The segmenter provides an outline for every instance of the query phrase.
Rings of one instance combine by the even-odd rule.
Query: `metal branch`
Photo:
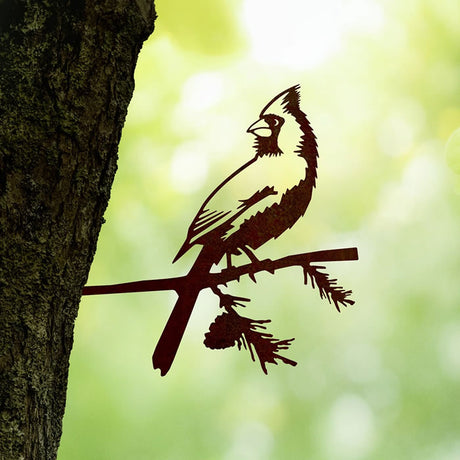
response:
[[[238,281],[243,275],[253,275],[259,272],[265,271],[272,273],[280,269],[295,266],[299,266],[303,267],[313,262],[327,262],[353,260],[358,260],[358,254],[357,248],[343,248],[318,251],[287,256],[279,259],[273,260],[267,259],[259,261],[255,261],[238,267],[230,267],[216,273],[210,273],[203,280],[201,289],[208,288],[214,288],[219,285],[224,285],[233,281]],[[89,286],[83,287],[82,295],[93,295],[138,292],[143,292],[171,290],[179,291],[184,284],[188,282],[187,275],[180,277],[138,281],[111,285]]]

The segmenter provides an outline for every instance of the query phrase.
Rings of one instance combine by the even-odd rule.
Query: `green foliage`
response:
[[[446,148],[446,157],[447,163],[454,173],[460,174],[460,127],[452,134],[447,143]]]
[[[241,47],[243,40],[236,23],[236,13],[239,2],[224,0],[197,0],[192,2],[181,0],[171,0],[166,2],[158,2],[159,26],[159,32],[165,34],[181,49],[192,53],[215,56],[220,56],[238,51]]]
[[[448,0],[344,2],[325,12],[319,1],[310,7],[299,1],[273,6],[271,2],[158,2],[158,29],[143,49],[137,70],[136,89],[123,135],[118,171],[90,279],[91,285],[181,275],[190,267],[194,253],[170,265],[203,198],[224,177],[249,157],[251,141],[244,132],[271,96],[293,84],[302,84],[302,104],[319,140],[318,184],[305,218],[289,232],[256,252],[261,257],[277,257],[296,252],[358,245],[360,261],[328,264],[328,273],[347,289],[352,289],[355,303],[339,313],[304,284],[301,270],[291,269],[230,285],[228,293],[253,300],[240,313],[244,316],[272,319],[271,328],[278,337],[296,337],[285,357],[298,362],[297,367],[268,365],[266,377],[247,354],[232,349],[211,351],[202,345],[204,334],[218,313],[218,298],[203,292],[171,372],[163,379],[150,368],[150,356],[176,298],[171,293],[133,294],[83,299],[77,324],[60,460],[87,459],[303,459],[458,459],[460,416],[455,404],[460,398],[460,291],[457,286],[460,270],[460,210],[450,167],[457,173],[458,159],[456,136],[448,143],[446,163],[445,143],[460,124],[459,32],[457,3]],[[273,44],[271,32],[286,54],[258,49],[253,38],[259,30],[267,44]],[[289,49],[303,49],[290,62]],[[242,29],[246,24],[248,41],[243,48]],[[319,50],[323,59],[308,60]],[[328,44],[337,34],[338,46]]]

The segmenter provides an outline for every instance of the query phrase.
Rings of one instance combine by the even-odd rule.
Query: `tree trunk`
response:
[[[107,0],[92,2],[81,0],[54,0],[43,2],[36,0],[0,1],[0,419],[0,459],[56,459],[65,407],[69,359],[80,296],[90,268],[116,168],[118,143],[134,85],[133,75],[137,57],[143,42],[153,31],[155,16],[153,0]]]

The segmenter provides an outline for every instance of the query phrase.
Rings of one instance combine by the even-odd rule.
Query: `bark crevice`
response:
[[[81,292],[89,271],[116,169],[118,143],[134,87],[134,69],[143,41],[153,32],[155,17],[153,1],[145,2],[143,10],[128,0],[107,0],[96,4],[82,0],[42,2],[28,0],[20,2],[2,2],[0,9],[0,166],[0,459],[55,459],[59,445],[65,402],[70,351]]]

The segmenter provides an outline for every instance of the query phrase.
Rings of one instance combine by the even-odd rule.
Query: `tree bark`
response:
[[[156,16],[152,0],[105,0],[93,2],[81,0],[54,0],[43,2],[36,0],[0,1],[0,453],[0,459],[56,459],[65,407],[68,370],[75,321],[82,290],[90,268],[116,168],[118,143],[134,85],[133,72],[143,41],[152,33]]]

